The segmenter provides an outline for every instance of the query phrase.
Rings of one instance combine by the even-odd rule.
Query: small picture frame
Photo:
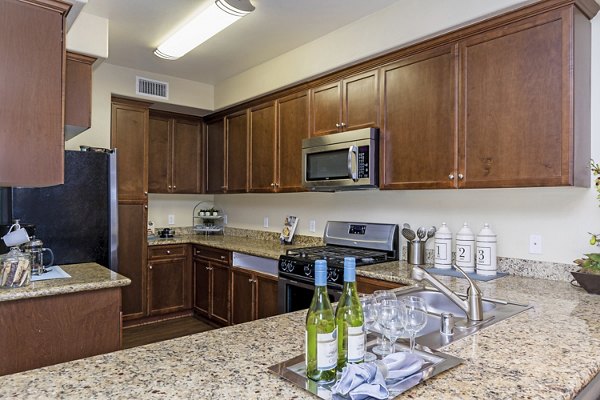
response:
[[[284,226],[280,238],[282,244],[291,244],[293,239],[294,234],[299,219],[295,216],[287,216],[284,221]]]

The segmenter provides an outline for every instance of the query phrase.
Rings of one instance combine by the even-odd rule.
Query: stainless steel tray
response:
[[[426,380],[458,365],[465,360],[441,352],[430,350],[427,351],[415,349],[415,353],[422,357],[425,361],[422,368],[414,374],[388,388],[390,394],[388,399],[394,398],[413,387]],[[318,384],[306,377],[305,368],[305,359],[303,354],[286,361],[272,366],[267,369],[299,387],[325,400],[338,399],[344,399],[338,395],[333,397],[331,390],[334,383],[326,384]],[[401,351],[405,350],[408,351],[408,347],[404,344],[396,343],[396,348]],[[368,351],[377,344],[374,339],[367,344]]]

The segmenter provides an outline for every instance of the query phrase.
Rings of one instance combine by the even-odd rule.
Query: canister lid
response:
[[[458,231],[457,235],[457,239],[468,240],[474,240],[475,236],[473,232],[470,228],[467,222],[465,222],[462,228]]]
[[[445,239],[450,238],[452,237],[452,233],[444,221],[438,230],[435,233],[435,238],[440,239]]]
[[[478,234],[477,237],[478,240],[487,239],[495,239],[497,235],[493,232],[489,226],[489,224],[485,223],[483,227]]]

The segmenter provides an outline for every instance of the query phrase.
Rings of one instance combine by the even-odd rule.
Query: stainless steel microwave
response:
[[[364,128],[340,133],[304,139],[302,143],[302,168],[303,186],[315,191],[330,191],[378,188],[378,128]]]

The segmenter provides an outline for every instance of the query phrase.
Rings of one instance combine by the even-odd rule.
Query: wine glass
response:
[[[414,352],[415,340],[416,333],[422,330],[425,326],[427,322],[427,309],[425,300],[419,297],[413,296],[408,296],[403,299],[406,311],[406,321],[405,330],[410,334],[410,353]]]
[[[376,323],[377,311],[377,304],[375,299],[373,295],[367,294],[361,294],[359,297],[363,311],[364,319],[365,341],[365,354],[364,361],[367,362],[373,361],[377,358],[376,355],[370,352],[366,351],[368,338],[367,337],[369,332]]]
[[[403,302],[399,300],[382,300],[380,308],[380,313],[381,317],[378,317],[382,327],[382,331],[389,340],[390,344],[389,353],[395,352],[395,342],[403,333],[405,329],[406,319],[406,309]]]
[[[394,292],[387,290],[377,290],[373,292],[376,303],[377,313],[376,324],[373,326],[378,328],[381,332],[381,343],[378,339],[378,344],[372,348],[374,353],[380,355],[389,354],[390,350],[389,347],[385,341],[383,330],[379,322],[379,317],[381,302],[384,300],[396,300],[396,296]]]

